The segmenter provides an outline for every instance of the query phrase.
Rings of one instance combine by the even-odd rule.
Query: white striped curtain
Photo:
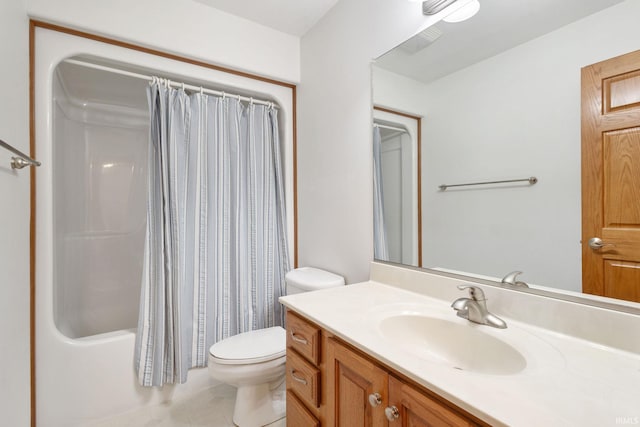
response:
[[[190,94],[155,81],[148,89],[151,124],[151,139],[149,157],[149,189],[144,267],[135,359],[140,385],[147,386],[186,382],[188,368],[206,366],[209,347],[218,340],[246,331],[282,324],[284,314],[277,298],[284,294],[284,276],[289,269],[282,162],[276,108],[255,104],[244,105],[235,98],[222,98],[199,93]]]
[[[382,179],[381,137],[380,128],[374,125],[373,132],[373,170],[374,204],[373,214],[374,224],[374,258],[380,260],[389,260],[387,239],[384,216],[384,203]]]

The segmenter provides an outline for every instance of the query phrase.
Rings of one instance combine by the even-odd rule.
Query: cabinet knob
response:
[[[382,398],[380,394],[376,392],[373,393],[368,396],[368,398],[369,402],[372,407],[376,407],[379,406],[382,402]]]
[[[397,407],[395,406],[392,406],[385,408],[385,415],[387,419],[391,422],[396,420],[400,417],[400,413]]]

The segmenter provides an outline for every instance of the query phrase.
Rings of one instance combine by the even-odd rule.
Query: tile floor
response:
[[[226,385],[220,385],[207,390],[201,394],[190,398],[147,407],[101,420],[90,425],[92,427],[233,427],[232,417],[235,400],[236,388]],[[281,420],[268,426],[270,427],[286,427],[286,420]]]

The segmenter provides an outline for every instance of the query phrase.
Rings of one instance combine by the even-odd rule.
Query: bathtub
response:
[[[148,118],[145,81],[67,63],[65,59],[72,58],[155,75],[271,100],[279,106],[285,168],[290,249],[293,244],[293,92],[290,88],[177,61],[44,28],[37,27],[35,35],[35,110],[36,154],[42,165],[36,172],[35,323],[35,366],[36,418],[38,427],[78,426],[86,425],[109,416],[149,405],[189,396],[216,385],[205,369],[191,369],[187,383],[146,389],[138,385],[133,361],[140,292],[145,225],[148,130]]]

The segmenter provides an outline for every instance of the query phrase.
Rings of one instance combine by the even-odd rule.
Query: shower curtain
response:
[[[282,162],[276,108],[251,103],[245,106],[237,98],[212,96],[201,93],[187,94],[184,90],[167,87],[166,82],[154,81],[148,89],[151,127],[147,213],[147,227],[139,321],[136,342],[135,361],[140,385],[157,386],[167,383],[186,382],[188,368],[206,366],[209,347],[218,340],[246,331],[282,324],[284,314],[277,298],[284,293],[284,276],[289,269]]]
[[[379,127],[374,126],[373,131],[373,173],[374,195],[374,207],[373,211],[374,223],[374,258],[380,260],[389,260],[387,240],[384,217],[384,211],[382,178],[381,141],[381,133]]]

